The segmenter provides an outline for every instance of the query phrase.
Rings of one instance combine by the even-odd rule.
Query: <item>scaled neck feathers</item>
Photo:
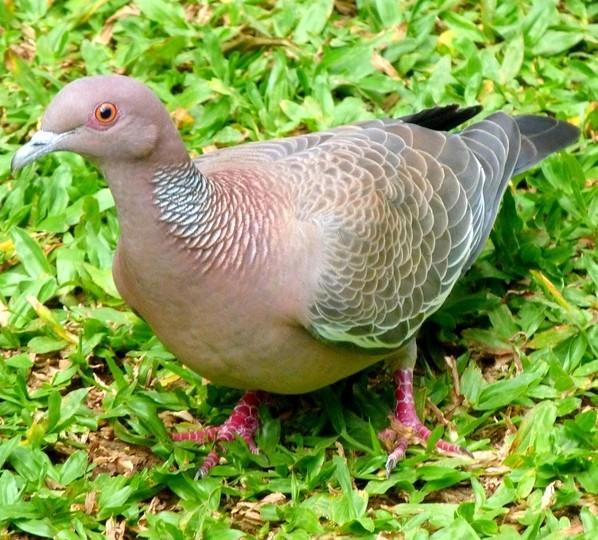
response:
[[[210,178],[201,173],[192,161],[187,161],[179,165],[162,167],[153,174],[153,198],[160,215],[161,222],[167,225],[169,234],[184,248],[192,252],[194,257],[203,262],[202,269],[206,271],[212,268],[227,268],[237,270],[254,266],[258,259],[266,255],[267,249],[264,243],[268,237],[269,223],[268,213],[252,201],[243,177],[231,172],[226,178]]]
[[[214,186],[197,168],[190,160],[178,165],[173,165],[157,169],[153,177],[153,186],[154,199],[160,213],[161,220],[169,225],[170,233],[184,240],[188,247],[199,247],[203,234],[207,232],[207,226],[212,220],[216,208],[211,203],[214,192]]]

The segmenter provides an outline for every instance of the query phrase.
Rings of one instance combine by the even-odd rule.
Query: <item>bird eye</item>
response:
[[[96,107],[95,112],[95,117],[97,121],[104,125],[112,123],[115,119],[117,115],[117,107],[113,104],[108,102],[104,102]]]

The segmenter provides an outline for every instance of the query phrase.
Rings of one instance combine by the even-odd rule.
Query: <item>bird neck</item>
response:
[[[169,226],[169,232],[174,236],[180,239],[189,247],[197,247],[202,234],[208,232],[213,223],[213,218],[220,205],[213,203],[219,201],[214,196],[216,189],[213,183],[205,177],[189,159],[188,160],[180,164],[161,167],[156,170],[152,178],[154,203],[159,212],[160,220]]]
[[[192,161],[188,160],[176,166],[165,166],[157,169],[152,177],[154,207],[158,210],[160,222],[166,226],[168,236],[197,259],[202,270],[223,269],[238,271],[255,265],[258,259],[268,253],[268,244],[271,239],[273,212],[272,203],[256,185],[255,179],[248,173],[240,171],[228,171],[229,174],[208,176],[202,174]]]

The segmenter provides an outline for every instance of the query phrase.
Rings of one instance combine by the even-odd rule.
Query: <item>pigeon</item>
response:
[[[487,241],[509,179],[577,140],[578,128],[547,116],[511,116],[498,111],[458,132],[448,132],[479,113],[479,107],[440,106],[398,119],[376,119],[282,139],[249,143],[191,158],[165,107],[151,90],[141,82],[122,75],[84,77],[67,84],[47,107],[38,132],[13,155],[13,172],[53,151],[72,151],[97,164],[114,196],[121,232],[112,267],[115,283],[124,300],[147,321],[157,336],[179,360],[213,383],[246,391],[225,424],[193,432],[174,433],[172,438],[213,445],[201,468],[204,473],[218,462],[223,443],[239,436],[256,452],[254,436],[259,426],[259,410],[271,394],[301,394],[324,387],[385,359],[394,374],[396,405],[389,427],[379,434],[388,447],[386,470],[390,473],[413,439],[425,443],[431,433],[416,414],[413,397],[413,370],[417,354],[416,333],[426,319],[440,307],[461,275],[473,264]],[[460,455],[467,450],[441,439],[435,448]]]

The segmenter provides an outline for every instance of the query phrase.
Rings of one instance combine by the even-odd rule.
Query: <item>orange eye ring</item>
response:
[[[113,104],[109,102],[104,102],[97,106],[94,113],[95,118],[100,124],[107,125],[112,123],[116,119],[117,113],[117,107]]]

